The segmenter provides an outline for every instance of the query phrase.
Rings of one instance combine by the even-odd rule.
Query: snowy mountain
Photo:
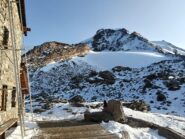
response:
[[[185,54],[185,50],[182,49],[177,47],[172,44],[165,41],[150,41],[138,33],[136,32],[129,33],[129,31],[123,28],[124,29],[115,29],[117,30],[109,29],[101,29],[97,31],[95,35],[91,38],[87,40],[83,41],[83,43],[87,43],[90,47],[91,45],[92,50],[97,51],[108,51],[106,50],[113,51],[134,51],[132,50],[141,51],[149,51],[162,53],[167,54],[176,54],[183,55]]]
[[[63,98],[68,100],[77,95],[81,95],[86,101],[100,101],[112,99],[118,99],[126,101],[141,100],[150,105],[151,112],[169,113],[171,114],[185,116],[185,60],[179,55],[183,55],[184,50],[174,46],[172,44],[165,42],[152,42],[135,32],[130,34],[126,29],[113,30],[111,29],[98,30],[93,38],[76,45],[72,45],[56,42],[48,42],[34,48],[27,53],[30,74],[31,86],[34,101],[33,105],[45,110],[46,104],[64,101]],[[86,42],[89,45],[82,44]]]

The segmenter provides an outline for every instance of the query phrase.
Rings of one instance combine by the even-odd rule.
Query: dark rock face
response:
[[[132,69],[128,67],[118,66],[115,67],[111,69],[113,70],[111,71],[116,72],[127,71],[131,71]]]
[[[80,103],[86,102],[85,101],[85,100],[82,96],[76,95],[78,96],[75,96],[68,101],[71,103],[77,103],[75,104]]]
[[[125,29],[116,30],[110,29],[100,29],[102,30],[98,30],[93,38],[92,46],[93,46],[94,51],[100,51],[108,49],[113,51],[116,50],[116,47],[118,48],[121,47],[122,44],[120,40],[122,37],[128,34],[128,31]],[[120,37],[117,38],[117,41],[115,41],[115,44],[112,42],[107,41],[106,38],[111,38],[113,36],[118,36],[120,33]],[[117,46],[114,48],[115,47],[109,47],[112,45]]]
[[[67,44],[58,42],[46,42],[39,46],[35,46],[32,50],[28,51],[26,55],[27,55],[29,64],[33,64],[36,66],[41,67],[53,61],[58,61],[62,59],[63,60],[67,60],[75,56],[82,56],[86,55],[87,51],[88,53],[90,49],[87,44],[79,43],[81,44],[71,45]],[[22,59],[25,63],[25,55],[24,56],[23,54]]]
[[[150,42],[145,38],[138,33],[136,32],[134,32],[130,34],[127,29],[122,28],[124,29],[119,29],[115,30],[111,29],[104,29],[98,30],[92,39],[92,43],[91,41],[90,43],[92,45],[92,49],[95,51],[102,51],[106,50],[115,51],[125,50],[125,51],[134,49],[135,50],[151,50],[159,52],[162,51],[156,46],[154,46],[154,44]],[[134,43],[137,41],[138,44]],[[87,42],[88,45],[89,42]],[[128,47],[129,46],[131,47]]]
[[[138,33],[136,32],[134,32],[130,34],[130,38],[135,39],[133,38],[137,38],[142,41],[147,42],[148,42],[148,39],[147,39],[143,37]]]

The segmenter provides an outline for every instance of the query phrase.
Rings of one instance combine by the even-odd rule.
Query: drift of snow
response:
[[[130,51],[126,52],[122,51],[114,52],[95,52],[91,51],[84,57],[76,57],[72,59],[77,62],[79,61],[83,61],[95,67],[98,67],[98,69],[105,70],[110,69],[116,66],[121,66],[135,68],[139,68],[148,66],[152,64],[160,61],[170,59],[165,56],[161,54],[152,52],[138,52]]]
[[[107,122],[109,123],[102,122],[101,125],[104,128],[110,132],[116,134],[121,138],[122,138],[122,136],[121,132],[126,131],[127,131],[131,139],[165,139],[165,138],[158,135],[157,130],[155,130],[148,128],[133,128],[125,124],[121,124],[117,122],[111,121]]]

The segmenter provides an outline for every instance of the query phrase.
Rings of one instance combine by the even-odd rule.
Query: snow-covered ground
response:
[[[158,53],[145,51],[126,51],[110,52],[112,51],[106,52],[98,52],[90,51],[88,54],[83,57],[75,57],[70,60],[73,61],[77,63],[84,62],[89,64],[97,69],[102,70],[109,70],[116,66],[121,66],[133,68],[140,68],[148,66],[154,63],[161,62],[159,61],[165,60],[169,60],[170,58]],[[58,62],[54,62],[54,61],[39,69],[45,72],[47,72],[53,68],[58,66],[59,64]]]
[[[38,127],[36,122],[32,120],[32,115],[30,113],[26,113],[25,118],[24,116],[25,120],[24,118],[25,124],[25,134],[24,139],[30,139],[34,136],[38,134],[39,130],[39,127]],[[12,128],[6,133],[7,135],[6,134],[6,139],[21,139],[21,133],[20,126],[15,127],[17,128]]]
[[[111,121],[107,123],[103,122],[101,124],[102,128],[103,127],[110,132],[115,134],[119,136],[121,139],[122,137],[122,136],[121,132],[126,131],[128,132],[131,139],[165,139],[165,138],[158,135],[157,130],[155,130],[148,128],[133,128],[125,124],[121,124],[117,122]]]
[[[33,136],[37,134],[39,131],[39,129],[36,123],[36,121],[53,120],[62,120],[79,119],[77,120],[83,119],[83,114],[87,109],[91,112],[100,111],[104,108],[101,107],[94,109],[89,108],[85,107],[76,107],[72,106],[68,103],[64,104],[62,103],[58,103],[60,104],[55,104],[53,108],[42,113],[38,115],[39,114],[34,114],[33,117],[34,122],[31,121],[32,117],[31,113],[27,113],[25,117],[26,130],[26,134],[25,139],[29,139]],[[164,127],[168,127],[173,129],[182,134],[185,135],[185,118],[176,116],[159,114],[160,113],[149,113],[151,112],[145,113],[141,112],[132,110],[124,107],[124,111],[127,116],[131,116],[140,119],[154,123]],[[121,133],[123,131],[127,131],[132,139],[164,139],[163,137],[159,136],[157,130],[155,130],[147,128],[133,128],[127,125],[118,123],[113,121],[109,121],[108,123],[101,122],[101,126],[110,132],[116,134],[120,137],[122,136]],[[20,132],[19,126],[6,138],[9,139],[18,139],[21,137]],[[92,103],[85,103],[84,105],[88,106],[89,105],[95,105],[99,103],[100,102],[96,102]]]
[[[78,61],[80,60],[87,63],[92,66],[96,67],[101,70],[109,70],[116,66],[121,66],[133,68],[138,68],[145,67],[157,62],[164,60],[168,60],[169,58],[161,54],[153,52],[141,51],[126,51],[110,52],[112,51],[106,52],[95,52],[91,51],[84,57],[76,57],[72,59],[77,62]]]

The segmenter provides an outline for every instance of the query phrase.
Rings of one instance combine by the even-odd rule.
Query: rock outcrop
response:
[[[115,100],[110,100],[109,102],[108,100],[108,104],[105,100],[104,103],[104,108],[102,112],[92,112],[94,113],[86,112],[84,115],[84,117],[86,121],[90,121],[99,122],[104,121],[106,122],[110,120],[119,121],[126,121],[126,118],[124,114],[121,101]]]

